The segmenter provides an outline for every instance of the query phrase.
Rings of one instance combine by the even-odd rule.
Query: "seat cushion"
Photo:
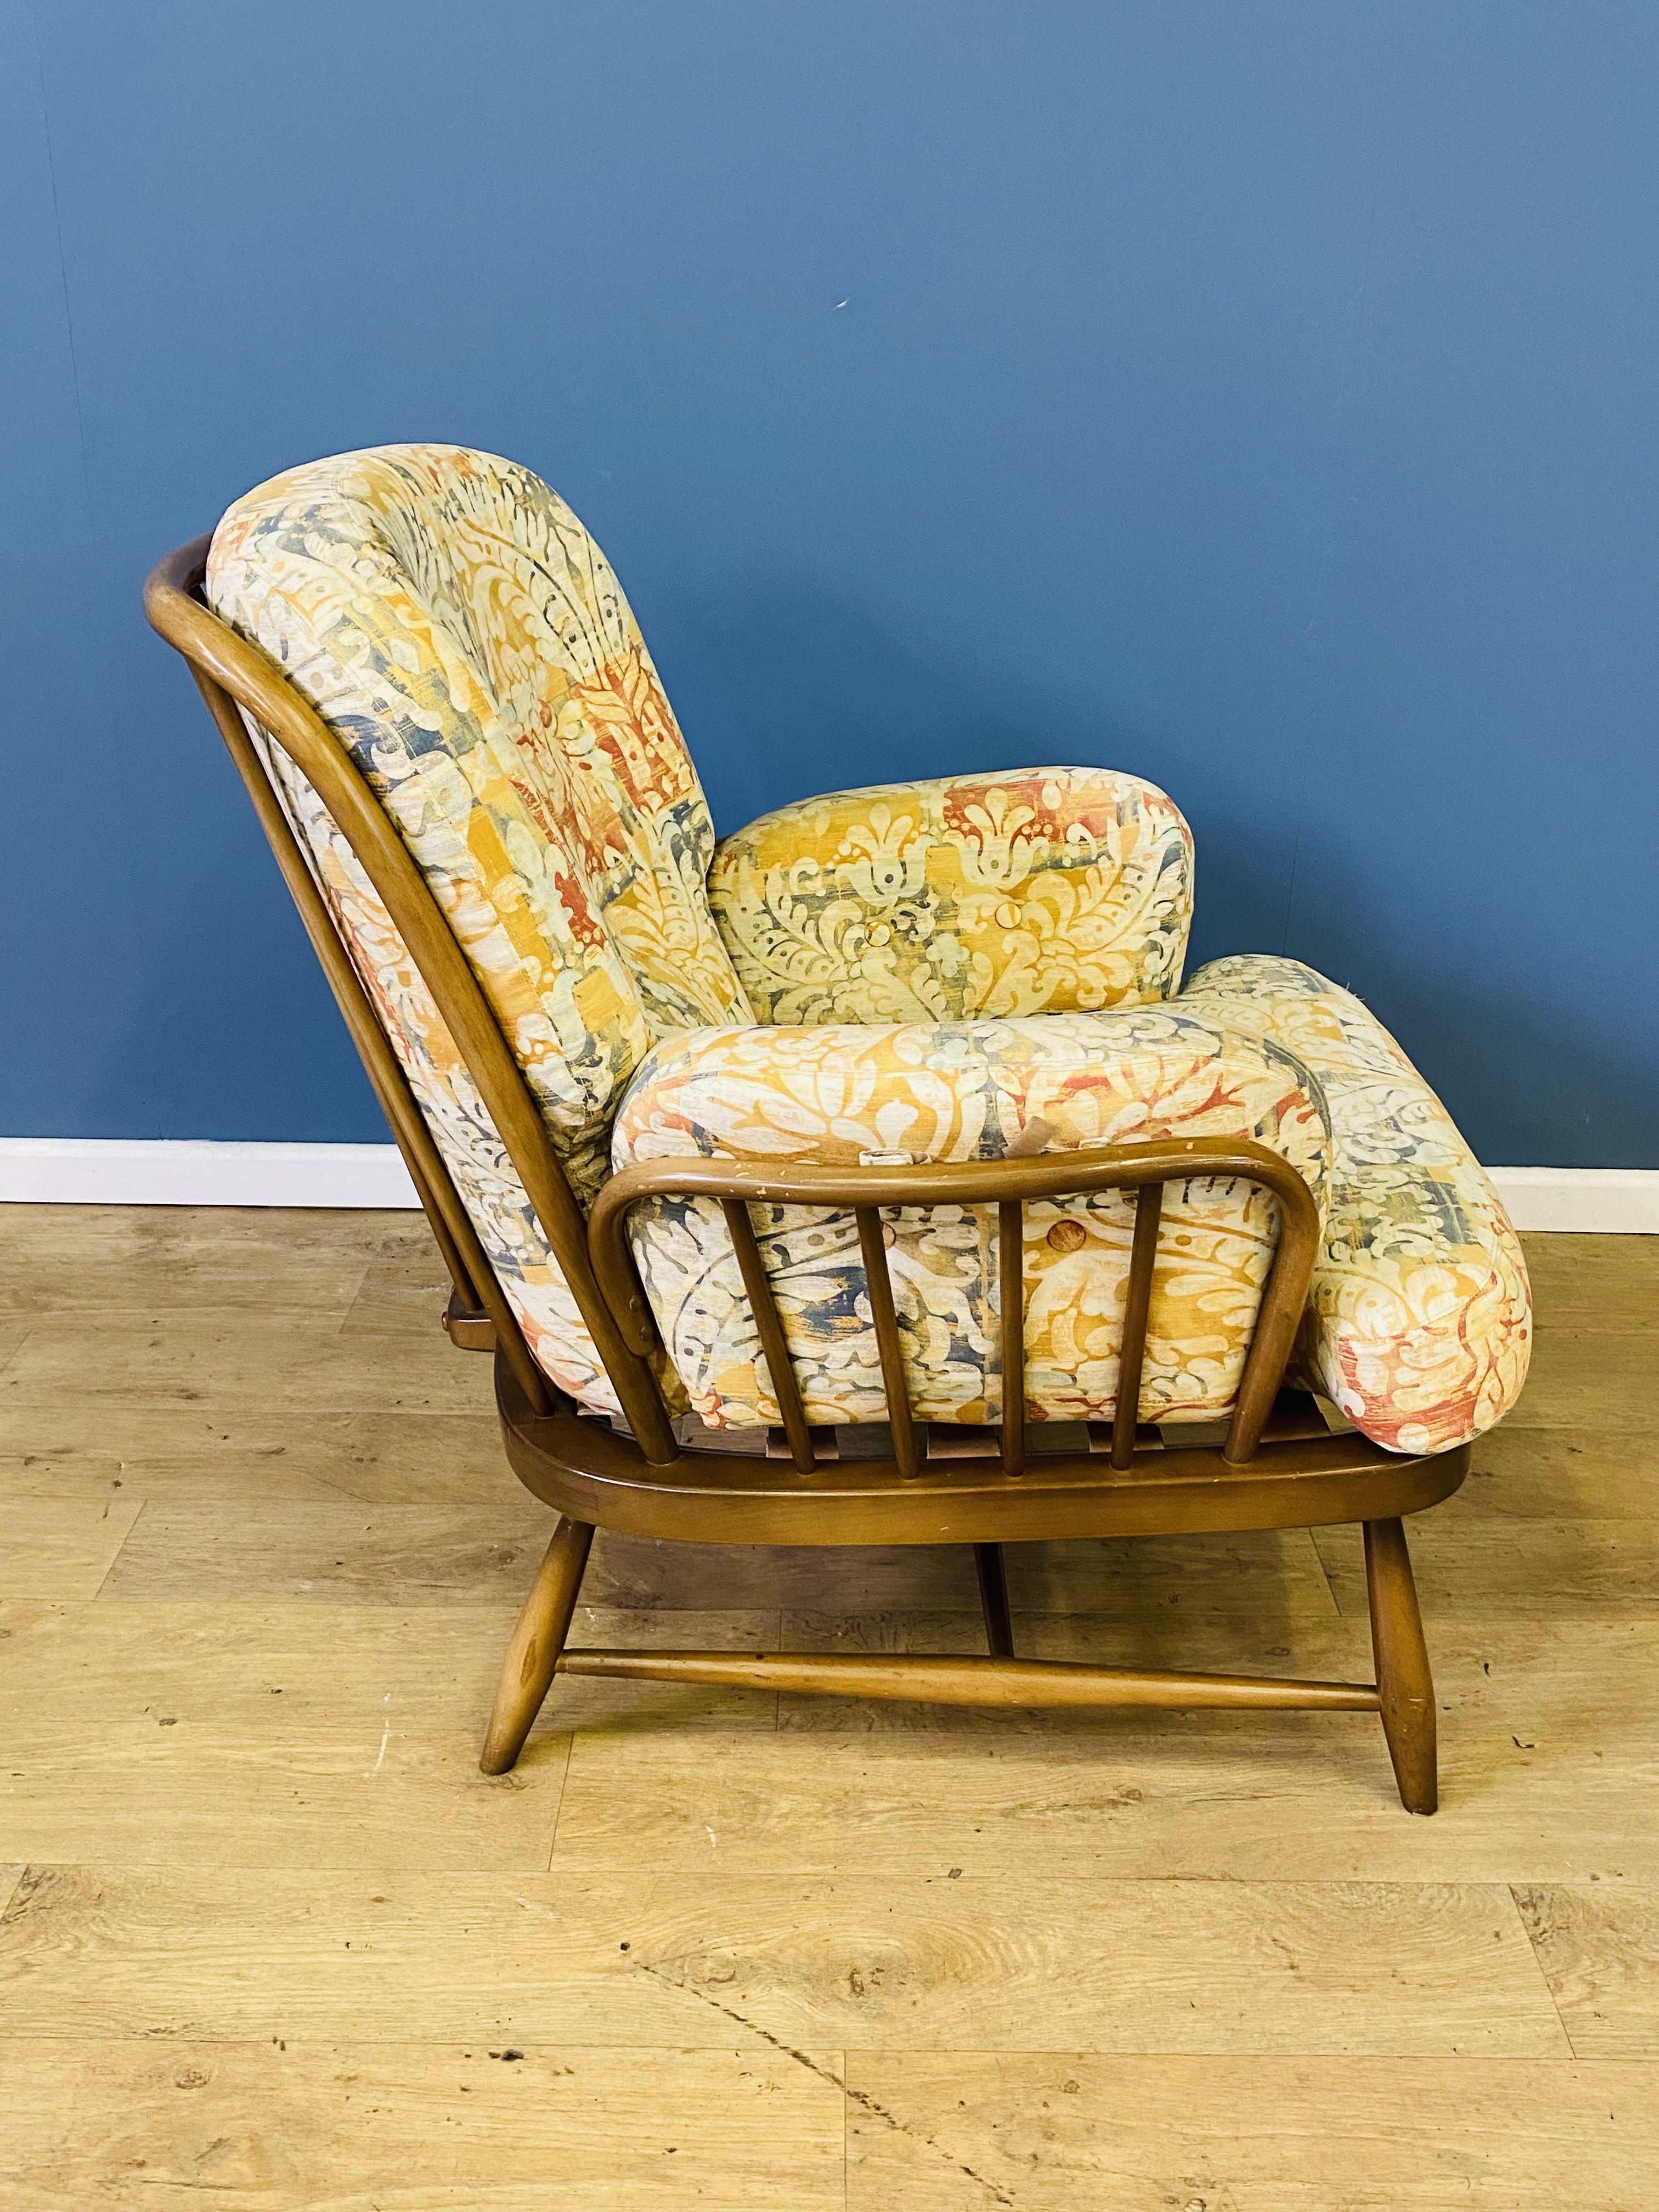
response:
[[[641,1069],[617,1115],[615,1164],[691,1154],[768,1163],[997,1158],[1022,1139],[1054,1150],[1175,1136],[1246,1135],[1280,1152],[1322,1194],[1332,1147],[1323,1100],[1292,1054],[1259,1034],[1231,1030],[1206,1012],[1159,1006],[994,1022],[721,1029],[667,1041]],[[1206,1176],[1170,1187],[1162,1226],[1140,1402],[1146,1419],[1205,1417],[1231,1403],[1277,1236],[1277,1205],[1255,1185]],[[1110,1418],[1133,1217],[1128,1195],[1111,1191],[1025,1209],[1027,1414],[1035,1420]],[[994,1209],[938,1206],[891,1211],[886,1223],[912,1410],[919,1418],[975,1424],[1000,1419]],[[633,1249],[666,1347],[696,1411],[714,1426],[750,1427],[781,1418],[734,1256],[719,1208],[704,1200],[660,1197],[632,1209]],[[821,1424],[881,1420],[887,1412],[854,1217],[821,1208],[755,1206],[750,1210],[776,1290],[809,1420]]]
[[[1401,1453],[1431,1453],[1451,1448],[1491,1427],[1514,1403],[1527,1375],[1531,1331],[1530,1291],[1519,1241],[1494,1189],[1442,1104],[1392,1037],[1353,995],[1296,961],[1253,954],[1217,960],[1196,972],[1176,1004],[1281,1045],[1314,1073],[1328,1103],[1335,1148],[1322,1256],[1297,1351],[1304,1380],[1328,1396],[1365,1435]]]
[[[1193,842],[1179,810],[1152,784],[1099,769],[1054,766],[856,789],[801,801],[758,818],[718,847],[708,886],[717,921],[757,1017],[777,1024],[939,1021],[1082,1011],[1165,999],[1179,988],[1191,912]]]

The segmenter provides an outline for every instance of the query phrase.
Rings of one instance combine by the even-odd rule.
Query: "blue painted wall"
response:
[[[142,626],[137,592],[149,562],[280,466],[353,446],[422,436],[483,445],[532,464],[570,497],[619,566],[725,826],[823,787],[1054,758],[1141,770],[1177,796],[1199,837],[1196,952],[1283,948],[1354,984],[1400,1034],[1492,1161],[1659,1165],[1659,627],[1656,282],[1659,9],[1591,0],[1031,0],[495,2],[301,0],[265,10],[189,0],[5,0],[1,297],[17,344],[3,371],[4,937],[0,1127],[19,1133],[354,1139],[384,1133],[256,830],[183,670]]]

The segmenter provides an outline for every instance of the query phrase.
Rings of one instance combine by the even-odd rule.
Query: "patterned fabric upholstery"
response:
[[[1303,1380],[1328,1395],[1366,1435],[1401,1452],[1433,1453],[1486,1430],[1512,1405],[1527,1375],[1531,1330],[1529,1285],[1519,1242],[1495,1191],[1443,1106],[1390,1036],[1355,997],[1294,960],[1242,955],[1210,963],[1193,977],[1179,1002],[1281,1044],[1314,1073],[1328,1102],[1335,1147],[1323,1247],[1299,1348]]]
[[[757,1015],[773,1024],[939,1021],[1084,1011],[1168,998],[1179,986],[1192,908],[1192,842],[1175,804],[1152,785],[1094,769],[1048,768],[881,787],[807,799],[763,817],[720,844],[708,884],[715,916]]]
[[[1514,1402],[1527,1373],[1531,1316],[1524,1261],[1499,1200],[1437,1099],[1360,1002],[1296,962],[1250,955],[1212,963],[1168,1006],[1000,1023],[703,1032],[663,1046],[641,1070],[617,1118],[616,1164],[692,1152],[749,1160],[996,1158],[1040,1119],[1045,1151],[1164,1135],[1249,1134],[1292,1160],[1321,1201],[1325,1231],[1293,1378],[1328,1395],[1365,1434],[1400,1452],[1437,1452],[1485,1431]],[[1210,1417],[1231,1405],[1277,1231],[1273,1207],[1257,1189],[1211,1181],[1170,1188],[1160,1237],[1139,1413],[1146,1420]],[[1027,1414],[1033,1419],[1111,1418],[1132,1218],[1127,1199],[1106,1194],[1027,1209]],[[921,1417],[973,1423],[1000,1419],[994,1352],[995,1235],[989,1211],[906,1209],[889,1232],[913,1406]],[[698,1412],[714,1425],[778,1419],[725,1227],[706,1202],[661,1199],[635,1211],[635,1256],[672,1358]],[[881,1377],[852,1217],[775,1206],[762,1236],[811,1420],[881,1419]]]
[[[267,650],[323,715],[386,805],[468,954],[538,1101],[573,1188],[585,1203],[606,1175],[610,1125],[623,1087],[656,1039],[696,1024],[752,1018],[707,905],[704,880],[714,840],[702,792],[632,615],[605,560],[571,511],[532,473],[491,457],[446,447],[404,447],[340,457],[288,472],[236,502],[215,532],[207,592],[215,609]],[[560,1383],[600,1404],[612,1395],[522,1192],[405,949],[313,793],[283,763],[276,782],[532,1343]]]
[[[1290,1158],[1319,1197],[1328,1173],[1332,1142],[1324,1103],[1294,1059],[1271,1040],[1176,1006],[967,1024],[769,1028],[696,1033],[661,1046],[636,1077],[616,1124],[616,1164],[695,1153],[778,1163],[996,1158],[1024,1137],[1046,1151],[1175,1136],[1249,1135]],[[1277,1207],[1256,1186],[1203,1177],[1168,1190],[1142,1386],[1149,1418],[1212,1415],[1231,1402],[1277,1235]],[[1088,1419],[1111,1413],[1133,1209],[1127,1194],[1105,1193],[1026,1208],[1027,1395],[1033,1418]],[[995,1210],[938,1206],[893,1212],[887,1230],[913,1411],[921,1418],[975,1424],[998,1420]],[[780,1419],[724,1220],[709,1202],[663,1198],[634,1209],[634,1253],[667,1346],[697,1412],[714,1426],[744,1427]],[[878,1357],[853,1217],[821,1209],[750,1207],[775,1281],[809,1421],[834,1423],[885,1418]]]
[[[447,1025],[380,900],[309,782],[257,728],[252,732],[348,948],[477,1234],[538,1361],[561,1389],[598,1412],[620,1413],[619,1401],[529,1200]],[[676,1376],[665,1364],[660,1376],[677,1413],[687,1403]]]
[[[1502,1206],[1437,1100],[1359,1002],[1295,963],[1253,956],[1210,963],[1177,998],[1192,896],[1191,840],[1175,806],[1152,786],[1090,769],[1035,769],[830,795],[768,815],[720,847],[685,748],[617,580],[574,514],[527,471],[452,447],[400,447],[313,464],[250,493],[220,524],[208,565],[210,603],[280,662],[380,794],[474,967],[584,1207],[616,1164],[690,1152],[764,1160],[959,1159],[1176,1134],[1248,1134],[1280,1152],[1306,1178],[1322,1209],[1325,1246],[1299,1347],[1304,1376],[1391,1449],[1442,1450],[1491,1425],[1524,1380],[1529,1328],[1526,1273]],[[592,1410],[617,1412],[614,1392],[491,1121],[407,949],[313,789],[257,727],[252,736],[533,1352],[556,1382]],[[1258,1189],[1210,1177],[1169,1191],[1155,1275],[1141,1411],[1151,1418],[1212,1417],[1231,1401],[1277,1233],[1276,1208]],[[670,1405],[733,1428],[778,1419],[725,1227],[711,1207],[665,1200],[635,1210],[635,1249],[672,1362],[659,1368]],[[1027,1209],[1027,1411],[1038,1420],[1112,1413],[1131,1203],[1109,1194]],[[936,1207],[896,1212],[889,1229],[908,1378],[919,1417],[984,1423],[1000,1418],[994,1222],[978,1210]],[[811,1420],[878,1420],[886,1407],[851,1218],[780,1207],[761,1228]]]

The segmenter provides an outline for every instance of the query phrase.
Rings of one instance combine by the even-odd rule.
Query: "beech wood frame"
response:
[[[507,1651],[480,1764],[495,1774],[514,1765],[556,1672],[990,1706],[1293,1707],[1378,1712],[1404,1805],[1425,1814],[1437,1807],[1435,1701],[1401,1519],[1452,1494],[1468,1474],[1468,1447],[1425,1459],[1388,1453],[1356,1432],[1333,1435],[1310,1401],[1281,1387],[1317,1253],[1318,1217],[1306,1185],[1280,1157],[1246,1139],[1175,1140],[972,1162],[848,1169],[674,1158],[630,1166],[608,1181],[584,1222],[538,1111],[472,970],[402,840],[355,764],[276,664],[205,605],[206,535],[159,562],[144,587],[147,618],[185,659],[250,796],[408,1168],[454,1285],[442,1323],[458,1346],[493,1351],[505,1450],[520,1480],[561,1516]],[[1224,1443],[1184,1448],[1132,1421],[1089,1425],[1087,1451],[1036,1450],[1024,1416],[1023,1215],[1025,1203],[1108,1188],[1134,1191],[1135,1218],[1120,1370],[1121,1396],[1137,1401],[1163,1188],[1194,1175],[1231,1175],[1261,1184],[1277,1200],[1281,1231]],[[1301,1527],[1363,1522],[1376,1682],[1341,1683],[1034,1662],[1016,1657],[1000,1548],[1004,1541]],[[990,1656],[955,1657],[569,1649],[566,1640],[595,1527],[676,1540],[829,1546],[970,1544],[975,1555]],[[278,743],[313,786],[392,917],[475,1081],[616,1389],[626,1431],[579,1411],[544,1375],[524,1339],[238,709]],[[660,1346],[625,1239],[629,1206],[659,1193],[699,1196],[723,1207],[782,1418],[763,1455],[695,1445],[677,1429],[652,1371]],[[1001,1366],[1007,1413],[1000,1429],[954,1429],[912,1419],[882,1226],[882,1208],[935,1202],[997,1208]],[[812,1204],[854,1212],[888,1402],[891,1455],[842,1458],[837,1431],[809,1427],[750,1211],[753,1205]]]

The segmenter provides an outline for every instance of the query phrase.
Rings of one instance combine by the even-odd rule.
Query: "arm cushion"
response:
[[[717,923],[758,1018],[777,1024],[933,1022],[1082,1011],[1164,1000],[1178,990],[1192,909],[1192,840],[1182,814],[1163,793],[1141,781],[1089,768],[1048,768],[873,787],[811,799],[761,817],[718,846],[708,886]]]
[[[615,1164],[692,1154],[772,1163],[997,1158],[1025,1131],[1053,1150],[1178,1136],[1248,1135],[1287,1158],[1320,1198],[1331,1145],[1323,1098],[1289,1052],[1249,1032],[1231,1033],[1210,1016],[1158,1006],[1000,1022],[698,1030],[664,1042],[639,1071],[620,1111],[612,1141]],[[1208,1417],[1231,1404],[1277,1235],[1277,1205],[1258,1187],[1224,1177],[1196,1177],[1166,1190],[1142,1388],[1145,1418]],[[1025,1208],[1027,1413],[1033,1420],[1110,1418],[1133,1221],[1130,1194],[1111,1191]],[[890,1211],[890,1256],[912,1410],[917,1418],[981,1424],[1000,1419],[995,1208],[936,1206]],[[704,1420],[726,1428],[775,1423],[781,1417],[720,1210],[708,1200],[665,1197],[639,1202],[629,1220],[635,1257],[671,1359]],[[751,1206],[811,1422],[879,1422],[887,1409],[854,1217],[819,1207]]]
[[[1298,1347],[1301,1381],[1327,1395],[1367,1437],[1400,1452],[1431,1453],[1452,1448],[1489,1429],[1516,1402],[1528,1371],[1531,1329],[1529,1285],[1520,1243],[1496,1192],[1442,1104],[1397,1043],[1357,998],[1298,962],[1269,956],[1234,956],[1200,969],[1177,1005],[1280,1044],[1311,1070],[1328,1103],[1335,1149],[1322,1250]]]

